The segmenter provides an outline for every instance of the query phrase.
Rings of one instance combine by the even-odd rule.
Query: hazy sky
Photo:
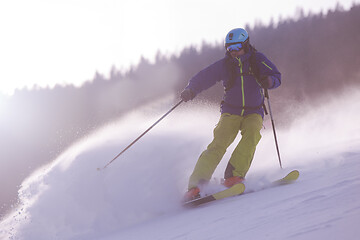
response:
[[[248,23],[251,27],[256,21],[268,22],[272,17],[275,22],[280,18],[296,17],[296,13],[299,8],[303,8],[306,14],[310,11],[316,13],[321,11],[326,12],[329,8],[334,9],[338,1],[346,9],[350,8],[353,2],[359,4],[360,0],[281,0],[275,1],[254,0],[250,1],[230,0],[183,0],[179,1],[159,0],[54,0],[0,0],[0,93],[6,93],[11,94],[15,88],[34,85],[43,86],[53,86],[57,83],[63,84],[68,83],[79,85],[85,81],[92,79],[96,71],[107,76],[112,66],[121,69],[126,69],[132,64],[136,64],[141,56],[151,60],[158,51],[164,54],[177,53],[186,46],[193,45],[199,46],[203,41],[220,43],[228,31],[234,28],[243,26]]]

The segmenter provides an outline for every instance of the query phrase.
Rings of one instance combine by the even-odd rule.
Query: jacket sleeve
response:
[[[257,52],[256,58],[259,69],[260,76],[263,75],[269,76],[272,78],[273,82],[273,83],[269,89],[273,89],[279,87],[281,84],[281,74],[275,65],[263,54],[259,52]]]
[[[189,89],[196,95],[205,90],[216,84],[216,82],[221,81],[223,77],[224,71],[224,59],[222,59],[212,64],[199,72],[194,76],[190,79],[188,84],[185,89]]]

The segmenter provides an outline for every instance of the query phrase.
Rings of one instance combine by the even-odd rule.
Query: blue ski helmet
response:
[[[249,36],[246,30],[242,28],[237,28],[232,30],[226,35],[224,46],[225,44],[225,48],[226,47],[233,44],[238,43],[242,43],[246,42],[249,38]]]

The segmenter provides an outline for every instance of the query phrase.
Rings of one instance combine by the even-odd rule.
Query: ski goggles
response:
[[[245,43],[239,43],[241,42],[237,43],[227,46],[226,49],[228,52],[237,51],[238,51],[242,49],[244,45],[243,44]]]

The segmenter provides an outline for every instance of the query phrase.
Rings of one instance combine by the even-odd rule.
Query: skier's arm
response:
[[[259,53],[258,52],[256,60],[257,59],[260,75],[261,76],[268,76],[269,78],[270,83],[269,84],[269,89],[271,89],[279,87],[281,84],[281,74],[278,70],[276,66],[266,57],[261,53]]]
[[[224,64],[223,63],[223,59],[212,64],[199,72],[189,80],[189,82],[185,89],[189,89],[194,95],[195,96],[201,92],[209,88],[222,79],[223,68]]]

